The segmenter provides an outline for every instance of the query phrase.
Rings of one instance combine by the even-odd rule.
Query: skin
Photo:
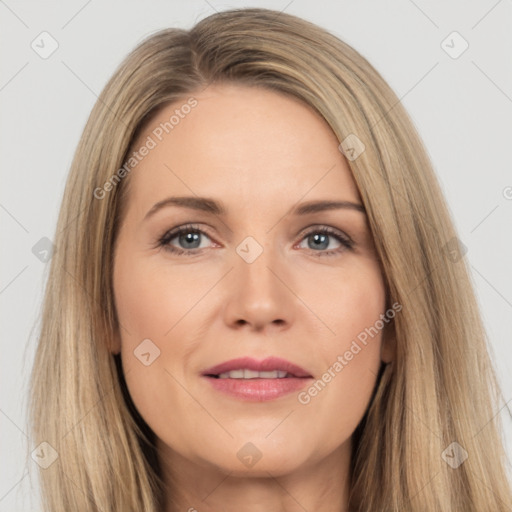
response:
[[[113,344],[113,353],[120,350],[129,391],[140,414],[156,434],[165,479],[176,504],[168,500],[165,512],[178,510],[217,511],[327,511],[347,509],[351,437],[369,403],[381,362],[391,361],[390,342],[381,330],[307,405],[299,403],[296,392],[267,402],[247,402],[222,394],[200,376],[203,369],[236,357],[251,356],[259,360],[271,354],[296,363],[318,380],[365,328],[374,325],[386,309],[384,284],[365,214],[351,209],[328,210],[302,216],[286,215],[296,204],[319,199],[346,200],[361,204],[359,193],[337,139],[323,119],[309,107],[292,98],[268,90],[239,85],[216,85],[193,94],[199,104],[131,171],[127,207],[117,239],[114,266],[114,295],[119,320],[124,328]],[[222,216],[176,206],[166,207],[143,219],[154,204],[170,196],[205,196],[223,203],[228,213]],[[190,223],[205,232],[194,246],[176,235],[169,244],[195,255],[172,254],[157,243],[166,231]],[[139,148],[159,123],[166,121],[186,100],[161,109],[133,146]],[[251,264],[238,255],[237,246],[250,235],[264,250]],[[161,353],[148,367],[133,354],[143,339],[150,339]],[[314,234],[325,225],[350,237],[355,244],[350,250],[330,234],[315,246]],[[251,468],[244,465],[236,454],[250,441],[262,456]]]

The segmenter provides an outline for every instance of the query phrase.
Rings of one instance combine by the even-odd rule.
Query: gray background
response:
[[[512,280],[511,263],[512,185],[510,150],[512,143],[512,30],[512,5],[510,0],[469,2],[412,0],[374,1],[243,1],[229,3],[203,0],[167,2],[75,0],[66,2],[0,1],[0,91],[1,169],[0,218],[2,229],[2,257],[0,288],[2,338],[0,416],[0,511],[37,510],[31,502],[37,495],[37,486],[31,491],[28,469],[36,463],[26,456],[26,448],[35,449],[27,435],[25,408],[27,403],[26,385],[33,357],[39,311],[47,269],[44,259],[44,238],[53,239],[58,211],[68,170],[81,132],[98,94],[123,57],[144,37],[159,29],[171,26],[188,28],[206,15],[232,7],[257,6],[273,8],[301,16],[324,27],[354,47],[373,64],[393,88],[412,117],[427,148],[445,194],[468,259],[506,400],[496,412],[503,417],[508,454],[512,459],[512,340]],[[57,50],[44,60],[30,45],[42,44],[39,35],[46,30],[58,44]],[[441,44],[455,30],[470,47],[454,59],[465,43],[453,35]],[[50,40],[46,38],[45,49],[50,49]]]

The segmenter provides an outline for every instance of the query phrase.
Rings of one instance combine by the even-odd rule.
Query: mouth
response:
[[[247,357],[230,360],[203,371],[202,376],[207,379],[210,384],[214,389],[239,400],[252,401],[262,401],[273,400],[301,389],[313,379],[312,375],[301,367],[283,359],[275,357],[270,357],[260,361]]]

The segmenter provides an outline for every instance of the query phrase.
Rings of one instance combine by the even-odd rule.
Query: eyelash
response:
[[[210,238],[209,234],[191,224],[187,224],[165,232],[158,240],[158,246],[173,254],[192,256],[196,255],[203,249],[195,249],[187,250],[174,247],[170,245],[170,241],[180,235],[185,234],[193,233],[205,235]],[[337,230],[326,226],[322,226],[311,230],[303,234],[301,240],[313,234],[325,234],[333,237],[342,244],[343,247],[327,251],[312,251],[317,257],[330,256],[334,256],[344,251],[353,249],[354,243],[348,236],[342,234]]]

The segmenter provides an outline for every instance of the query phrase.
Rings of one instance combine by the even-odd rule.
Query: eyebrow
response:
[[[226,215],[227,211],[225,207],[220,203],[210,198],[194,196],[172,196],[158,202],[148,211],[143,220],[145,220],[152,216],[158,211],[165,207],[176,206],[195,210],[221,216]],[[363,205],[349,201],[325,200],[317,200],[303,203],[296,207],[291,209],[288,213],[300,216],[335,209],[350,209],[366,214],[366,211]]]

